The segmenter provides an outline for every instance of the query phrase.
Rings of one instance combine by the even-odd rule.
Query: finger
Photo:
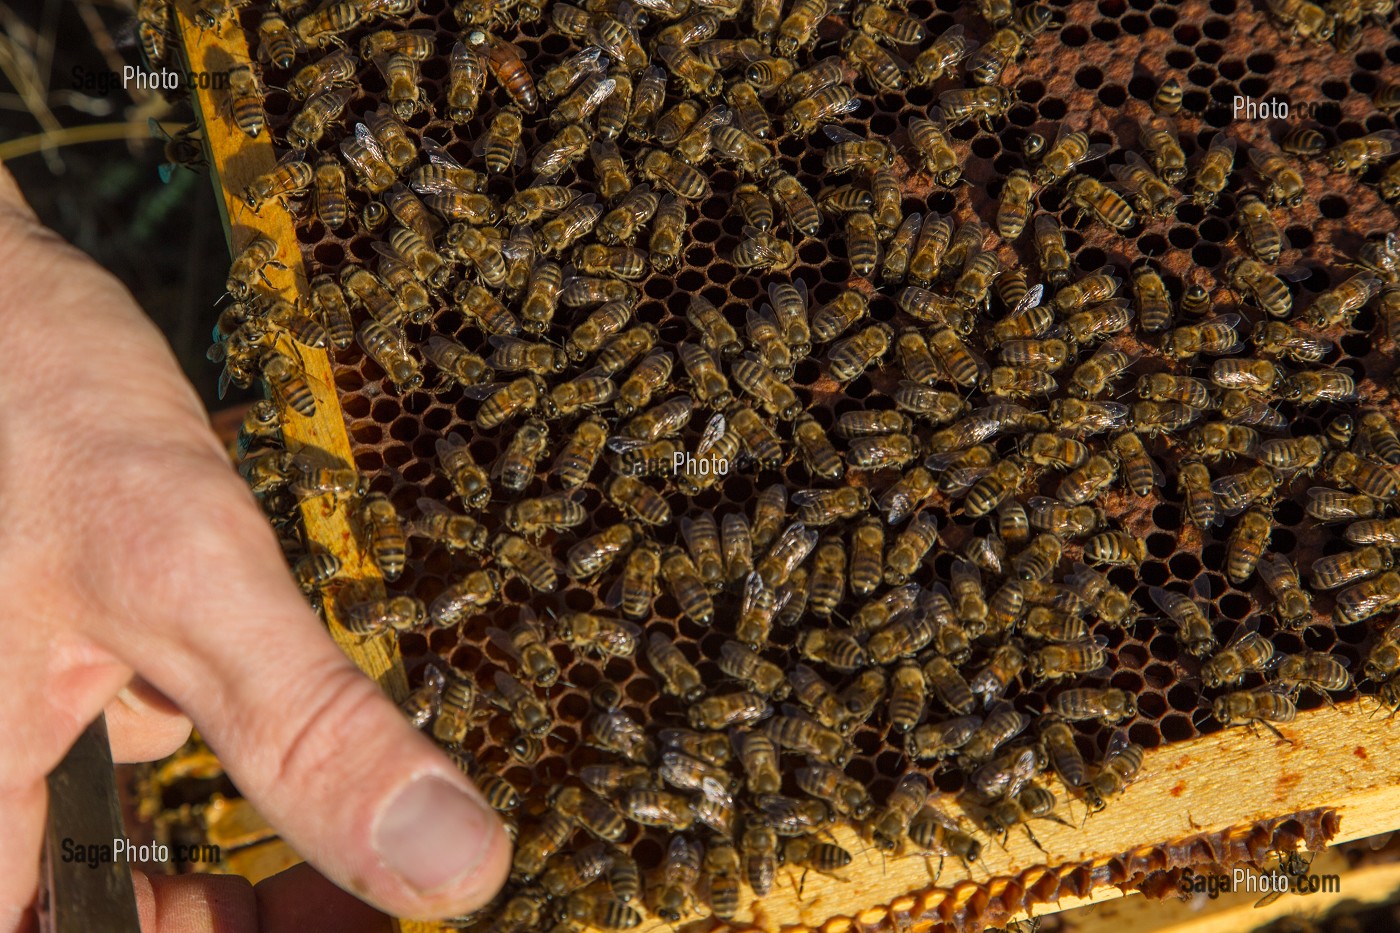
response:
[[[212,875],[148,876],[143,872],[133,870],[132,875],[142,933],[259,933],[257,903],[252,886],[246,879],[232,875]]]
[[[6,165],[0,161],[0,212],[6,212],[15,214],[29,220],[37,220],[36,216],[24,197],[16,181]]]
[[[388,917],[337,887],[309,865],[303,862],[259,883],[255,889],[258,907],[260,933],[391,933],[393,926]]]
[[[47,788],[42,778],[25,786],[6,792],[0,792],[0,819],[4,826],[4,844],[0,846],[0,932],[24,929],[37,889],[39,874],[39,857],[42,845],[47,811]]]
[[[192,729],[191,721],[164,696],[139,678],[135,678],[129,685],[121,690],[105,709],[113,760],[122,763],[154,761],[171,755],[189,739]]]
[[[165,567],[159,601],[179,624],[147,627],[150,640],[129,636],[119,650],[191,717],[239,787],[297,851],[343,887],[395,915],[443,917],[478,908],[493,896],[509,872],[509,843],[497,817],[470,783],[338,650],[291,580],[271,529],[253,506],[221,508],[209,489],[201,488],[200,518],[169,539],[180,543],[149,565]]]

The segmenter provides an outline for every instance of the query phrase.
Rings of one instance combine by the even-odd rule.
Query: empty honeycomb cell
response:
[[[1154,26],[1161,29],[1170,29],[1179,21],[1179,15],[1174,8],[1164,5],[1157,5],[1150,11],[1149,18]]]
[[[1150,101],[1157,93],[1159,82],[1148,75],[1139,73],[1134,75],[1128,82],[1128,91],[1131,96],[1140,101]]]
[[[1081,87],[1088,89],[1093,89],[1099,87],[1103,80],[1103,73],[1099,68],[1092,66],[1084,66],[1077,70],[1075,74],[1075,83]]]
[[[1230,619],[1242,620],[1248,616],[1251,610],[1250,600],[1245,596],[1239,593],[1226,593],[1220,597],[1218,603],[1221,613]]]
[[[1212,68],[1206,65],[1199,65],[1191,67],[1187,73],[1187,79],[1194,84],[1202,88],[1208,88],[1213,85],[1217,78],[1217,72]],[[1199,60],[1198,57],[1192,60]]]
[[[1324,96],[1335,101],[1341,101],[1348,95],[1349,89],[1346,82],[1339,80],[1327,80],[1322,83],[1320,88]]]
[[[1202,243],[1192,248],[1191,255],[1194,263],[1199,267],[1205,269],[1213,269],[1223,261],[1223,254],[1219,247],[1212,244]]]
[[[1107,20],[1101,20],[1091,25],[1091,31],[1095,38],[1104,42],[1110,42],[1118,38],[1121,33],[1120,27],[1114,22]]]
[[[1164,731],[1150,724],[1139,722],[1134,722],[1128,728],[1129,739],[1145,748],[1155,748],[1162,744]],[[1186,734],[1190,735],[1189,729]]]
[[[1204,21],[1201,28],[1204,35],[1213,40],[1221,41],[1227,38],[1231,32],[1231,25],[1229,19],[1216,17],[1218,18],[1209,18]]]
[[[1225,59],[1220,62],[1217,67],[1221,77],[1233,82],[1238,81],[1244,77],[1247,72],[1244,63],[1236,59]]]
[[[1129,35],[1141,35],[1147,32],[1151,25],[1150,20],[1145,16],[1134,13],[1123,17],[1120,24],[1125,33]]]
[[[1304,513],[1303,508],[1298,502],[1288,499],[1276,504],[1273,512],[1275,520],[1280,524],[1290,526],[1299,525],[1304,519]]]
[[[1139,569],[1139,579],[1141,583],[1150,586],[1159,586],[1166,583],[1171,576],[1165,564],[1157,561],[1145,561]]]
[[[1179,249],[1189,249],[1197,243],[1198,236],[1194,227],[1183,225],[1179,225],[1172,228],[1168,233],[1168,240],[1175,247]]]
[[[1195,61],[1195,57],[1189,48],[1177,48],[1168,50],[1165,56],[1166,63],[1173,69],[1180,70],[1184,70],[1192,66]]]
[[[1191,47],[1196,45],[1201,39],[1201,32],[1197,25],[1191,23],[1187,23],[1176,28],[1173,32],[1173,37],[1181,46]]]
[[[1114,84],[1108,84],[1100,89],[1097,96],[1100,102],[1106,106],[1114,108],[1121,107],[1127,100],[1127,91],[1122,85]]]
[[[1199,61],[1212,65],[1220,61],[1223,55],[1223,49],[1218,43],[1209,41],[1202,41],[1196,46],[1195,51],[1196,56]]]
[[[1311,246],[1314,240],[1312,231],[1303,225],[1287,227],[1285,232],[1289,247],[1301,250],[1306,250]]]
[[[1059,41],[1066,46],[1073,48],[1083,47],[1089,40],[1088,32],[1082,27],[1076,24],[1063,27],[1058,33]]]

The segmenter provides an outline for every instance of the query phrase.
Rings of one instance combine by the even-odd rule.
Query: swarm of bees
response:
[[[1291,284],[1313,271],[1277,265],[1313,175],[1357,176],[1394,198],[1400,138],[1386,130],[1338,142],[1291,132],[1267,148],[1220,130],[1194,147],[1180,140],[1181,82],[1165,78],[1132,133],[1113,138],[1070,116],[1050,133],[1018,132],[1022,151],[981,215],[967,205],[967,136],[1006,129],[1021,61],[1063,25],[1049,5],[980,0],[970,20],[936,31],[900,6],[866,0],[463,0],[338,0],[320,5],[203,0],[199,23],[259,22],[224,116],[233,132],[270,136],[284,158],[239,194],[248,212],[291,210],[309,242],[305,295],[272,290],[265,271],[290,259],[272,239],[254,238],[235,257],[211,355],[223,363],[222,385],[266,384],[240,435],[241,470],[296,550],[296,580],[358,634],[401,633],[408,653],[460,642],[480,647],[430,658],[405,709],[479,783],[517,838],[512,884],[476,923],[507,933],[564,923],[614,929],[735,913],[773,888],[779,865],[841,876],[854,857],[829,831],[846,823],[877,853],[915,852],[975,864],[985,843],[1109,807],[1137,776],[1155,736],[1133,690],[1108,684],[1118,649],[1130,637],[1168,655],[1201,694],[1191,727],[1278,731],[1307,702],[1354,695],[1363,680],[1387,708],[1400,709],[1400,516],[1400,450],[1390,386],[1334,365],[1343,334],[1371,331],[1389,348],[1400,336],[1400,234],[1368,235],[1329,288],[1302,301]],[[292,346],[327,350],[368,403],[412,415],[402,457],[373,470],[281,444],[279,411],[324,418]],[[1235,237],[1217,274],[1170,275],[1153,257],[1081,270],[1069,245],[1091,235],[1131,252],[1126,234],[1226,202]],[[349,505],[390,594],[352,599],[333,553],[296,544],[290,506],[322,497]],[[1268,15],[1302,39],[1346,44],[1394,4],[1269,2]],[[1180,551],[1222,555],[1189,585],[1139,575],[1152,554],[1138,514],[1178,502]],[[888,134],[842,124],[877,96],[921,90],[935,102]],[[1279,645],[1360,622],[1379,629],[1358,672],[1344,654]],[[1303,567],[1290,560],[1274,513],[1293,504],[1333,545]],[[1226,618],[1215,602],[1225,589],[1250,592],[1258,611]],[[511,780],[553,758],[569,761],[549,782]],[[954,818],[939,791],[959,791],[978,824]],[[516,44],[545,33],[557,50],[534,56]],[[716,258],[709,277],[692,278],[696,251]],[[437,15],[437,28],[401,27],[418,13]],[[1383,113],[1400,101],[1391,85],[1374,98]],[[837,283],[809,272],[845,265]]]

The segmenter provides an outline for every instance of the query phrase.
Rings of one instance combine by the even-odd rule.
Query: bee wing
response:
[[[476,64],[480,65],[476,52],[463,42],[459,40],[454,45],[451,51],[449,59],[450,67],[458,69]],[[427,136],[422,141],[425,149],[430,140]]]
[[[861,142],[862,138],[850,130],[840,126],[831,124],[828,124],[823,126],[823,133],[834,143]]]
[[[1248,153],[1249,159],[1254,168],[1262,174],[1266,174],[1265,169],[1268,164],[1270,159],[1277,158],[1283,158],[1281,153],[1274,151],[1266,151],[1255,148],[1251,148]]]
[[[606,443],[607,449],[615,453],[625,453],[642,447],[649,443],[648,441],[641,439],[619,436],[609,437]]]
[[[1012,311],[1013,315],[1022,313],[1040,305],[1044,295],[1044,288],[1043,284],[1037,284],[1028,290]]]
[[[1267,552],[1261,558],[1257,566],[1259,574],[1269,591],[1276,596],[1287,584],[1296,573],[1287,559],[1281,555],[1273,552]],[[1313,492],[1317,487],[1309,488],[1309,493]]]
[[[707,425],[697,448],[697,455],[702,456],[710,450],[723,436],[727,429],[727,420],[723,412],[716,412],[711,418]]]
[[[1279,269],[1273,269],[1271,273],[1278,278],[1286,281],[1295,282],[1301,281],[1311,276],[1314,270],[1310,267],[1301,265],[1297,265]]]
[[[517,349],[528,349],[539,345],[512,336],[497,334],[492,334],[488,337],[488,341],[491,346],[502,350]]]
[[[1166,590],[1159,586],[1149,587],[1149,595],[1155,605],[1170,618],[1173,623],[1177,623],[1180,616],[1190,602],[1190,598],[1184,594]]]
[[[610,609],[616,609],[621,605],[623,598],[623,587],[625,578],[625,574],[619,576],[610,587],[604,599],[604,605]]]
[[[1115,758],[1124,752],[1131,744],[1127,730],[1123,728],[1118,728],[1111,736],[1105,752],[1105,761]]]
[[[486,632],[491,643],[513,660],[518,662],[521,658],[521,653],[509,634],[501,629],[493,626],[487,628]]]
[[[475,400],[483,400],[488,398],[496,392],[509,384],[505,382],[496,382],[466,387],[461,390],[464,395]]]
[[[834,492],[833,490],[826,490],[804,489],[793,493],[790,497],[790,503],[800,506],[817,502]]]
[[[381,240],[376,240],[371,243],[373,250],[382,257],[394,262],[407,263],[406,258],[389,244]]]
[[[1239,624],[1225,643],[1224,650],[1236,649],[1247,641],[1252,643],[1263,639],[1258,630],[1259,623],[1257,616],[1251,616]]]
[[[615,78],[607,78],[594,86],[588,95],[586,101],[586,109],[590,109],[600,103],[613,93],[617,83]],[[590,148],[596,153],[601,141],[595,141]]]
[[[423,677],[424,686],[430,686],[435,690],[440,692],[448,682],[448,675],[435,660],[429,660],[425,666]]]
[[[954,582],[971,582],[980,588],[982,580],[979,566],[959,557],[952,565],[951,572]]]
[[[377,138],[365,123],[357,123],[354,128],[354,135],[359,142],[381,161],[387,161],[385,154]]]
[[[1131,412],[1130,407],[1124,403],[1108,401],[1096,403],[1100,410],[1106,418],[1116,421],[1120,421],[1126,418]]]
[[[746,579],[741,599],[741,613],[748,613],[753,609],[762,595],[766,592],[767,588],[758,572],[754,571],[750,573]]]
[[[426,497],[420,497],[416,502],[416,506],[422,515],[445,515],[459,518],[458,513],[453,512],[449,507],[437,500]],[[439,439],[439,445],[443,440]]]
[[[1227,136],[1222,133],[1217,133],[1210,143],[1209,150],[1221,150],[1228,151],[1233,159],[1237,146],[1236,140],[1232,137]]]

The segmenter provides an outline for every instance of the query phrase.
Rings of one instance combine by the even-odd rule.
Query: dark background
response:
[[[0,3],[0,155],[43,221],[119,277],[169,338],[185,370],[212,411],[238,400],[236,387],[222,403],[216,398],[218,367],[205,359],[228,265],[227,248],[208,174],[178,169],[163,183],[158,169],[165,160],[163,141],[149,137],[148,119],[185,124],[194,118],[188,103],[178,97],[168,101],[153,92],[122,88],[118,79],[122,64],[141,65],[135,38],[134,0],[10,0]],[[85,127],[115,139],[65,144],[25,154],[7,155],[45,132]],[[117,85],[103,93],[99,82],[105,79]]]

